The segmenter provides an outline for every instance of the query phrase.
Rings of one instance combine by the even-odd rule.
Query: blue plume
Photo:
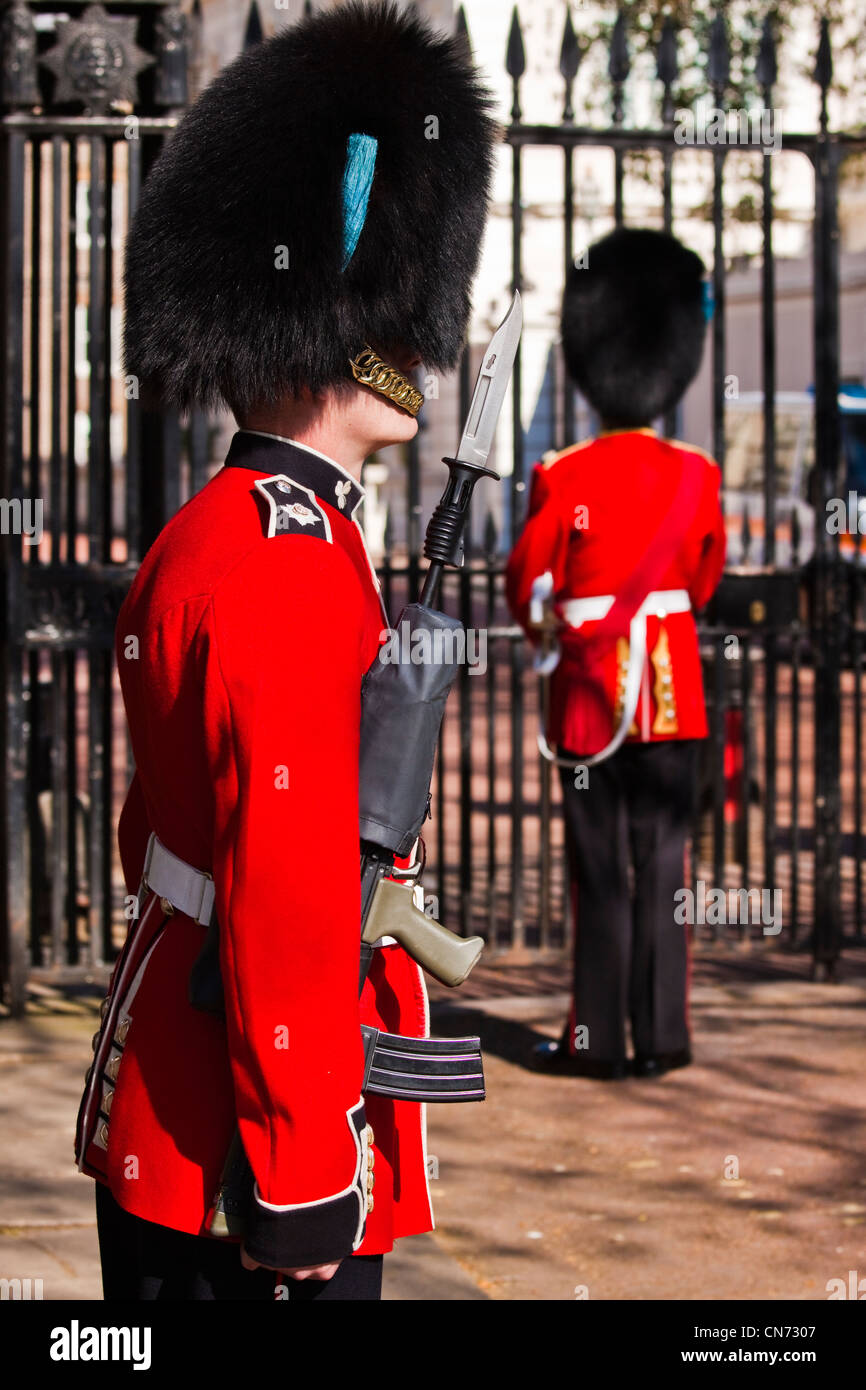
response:
[[[714,316],[715,302],[713,286],[711,280],[705,279],[702,283],[702,305],[705,323],[709,323]]]
[[[365,222],[379,143],[375,138],[365,134],[353,133],[348,137],[346,163],[344,168],[342,185],[343,221],[343,260],[341,269],[345,271],[354,253]]]

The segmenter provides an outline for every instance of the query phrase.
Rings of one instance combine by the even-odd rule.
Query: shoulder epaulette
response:
[[[330,523],[325,512],[312,491],[284,475],[274,475],[268,478],[255,480],[255,487],[266,500],[269,507],[266,535],[270,538],[282,534],[301,534],[318,537],[332,543]]]
[[[544,454],[541,461],[541,465],[545,470],[550,468],[558,461],[579,451],[588,447],[596,442],[596,438],[592,437],[559,451],[551,450]]]
[[[709,463],[715,467],[718,467],[718,463],[708,452],[693,444],[676,439],[666,439],[665,442],[674,447],[697,455],[702,457]]]

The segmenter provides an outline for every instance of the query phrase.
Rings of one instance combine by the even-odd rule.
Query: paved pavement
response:
[[[41,1280],[44,1299],[102,1299],[92,1181],[78,1173],[72,1161],[72,1137],[85,1069],[89,1062],[91,1036],[97,1026],[97,999],[67,999],[48,989],[39,991],[23,1021],[0,1020],[0,1277]],[[385,1298],[405,1300],[469,1300],[486,1298],[473,1280],[430,1234],[403,1241],[386,1263]]]
[[[769,960],[705,950],[697,960],[692,994],[696,1065],[660,1080],[605,1083],[534,1075],[524,1060],[533,1039],[558,1032],[566,1003],[559,962],[488,965],[471,998],[434,997],[434,1029],[447,1035],[478,1028],[484,1040],[489,1099],[483,1106],[430,1106],[428,1151],[439,1172],[432,1185],[438,1227],[433,1234],[402,1242],[386,1262],[386,1297],[396,1300],[744,1299],[827,1299],[827,1280],[866,1274],[866,1170],[864,1163],[863,1023],[866,981],[863,959],[849,961],[837,984],[812,984],[802,958]],[[96,1012],[96,998],[69,997],[39,986],[24,1020],[0,1019],[0,1277],[42,1278],[45,1299],[100,1298],[92,1187],[71,1165],[71,1135]]]

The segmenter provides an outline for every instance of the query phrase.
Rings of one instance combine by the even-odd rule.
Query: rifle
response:
[[[359,787],[361,858],[361,990],[377,940],[393,937],[419,965],[448,987],[459,986],[479,959],[484,943],[481,937],[462,938],[433,920],[414,905],[412,884],[394,878],[396,860],[410,853],[429,812],[432,772],[447,697],[457,675],[460,622],[434,609],[445,566],[463,566],[463,538],[473,491],[480,477],[500,478],[486,463],[519,341],[522,322],[521,298],[516,291],[509,309],[486,350],[456,457],[442,459],[450,472],[446,486],[427,528],[423,554],[430,561],[418,601],[403,608],[396,631],[429,638],[426,650],[439,653],[439,661],[394,663],[377,655],[362,681]],[[425,1057],[418,1079],[406,1074],[401,1088],[385,1065],[392,1036],[362,1024],[366,1060],[363,1090],[415,1100],[463,1101],[484,1099],[479,1040],[399,1039],[399,1051]],[[207,1223],[212,1236],[240,1235],[253,1177],[236,1131]],[[466,1057],[477,1053],[477,1071],[466,1072]],[[377,1047],[384,1066],[377,1072]]]

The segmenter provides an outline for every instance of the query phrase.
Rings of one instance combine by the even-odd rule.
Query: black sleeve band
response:
[[[342,1192],[313,1202],[280,1207],[262,1202],[256,1187],[248,1210],[244,1246],[248,1254],[259,1263],[274,1269],[299,1268],[338,1261],[352,1253],[363,1240],[366,1220],[366,1184],[367,1162],[366,1121],[363,1101],[346,1114],[357,1143],[358,1157],[352,1183]]]

